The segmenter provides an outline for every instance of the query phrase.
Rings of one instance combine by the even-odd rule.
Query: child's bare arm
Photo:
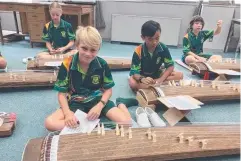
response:
[[[221,33],[222,21],[223,20],[218,20],[217,25],[217,27],[214,33],[214,35],[217,35]]]

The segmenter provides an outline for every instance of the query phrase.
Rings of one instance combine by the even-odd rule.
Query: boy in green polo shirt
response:
[[[183,51],[184,55],[182,57],[182,61],[187,64],[198,62],[204,62],[208,60],[213,61],[218,61],[222,59],[223,58],[219,55],[204,54],[203,51],[203,43],[208,39],[213,39],[214,34],[215,35],[217,35],[221,32],[222,20],[219,20],[217,23],[217,27],[215,31],[213,30],[202,30],[205,24],[203,18],[200,16],[194,16],[192,20],[190,22],[190,31],[184,36],[183,41]]]
[[[51,131],[59,130],[63,129],[65,125],[72,127],[76,127],[78,120],[75,118],[74,113],[77,109],[81,110],[87,113],[87,120],[94,120],[99,118],[100,114],[107,116],[111,120],[118,123],[118,124],[129,125],[131,121],[130,115],[126,107],[119,107],[117,108],[113,102],[109,100],[112,94],[112,87],[115,85],[108,65],[105,60],[97,56],[99,50],[101,45],[102,39],[99,33],[95,28],[90,26],[84,27],[78,29],[76,33],[76,44],[78,52],[69,58],[65,58],[60,68],[58,75],[57,80],[55,84],[54,89],[58,91],[58,97],[59,103],[61,108],[55,112],[46,119],[45,124],[46,128]]]
[[[0,54],[0,69],[5,69],[7,65],[7,64],[6,60],[2,57],[1,52]]]
[[[130,72],[129,85],[131,89],[135,91],[141,88],[147,88],[149,85],[157,83],[161,84],[165,81],[174,80],[178,80],[183,79],[183,74],[180,72],[174,72],[174,63],[172,59],[171,55],[166,45],[160,42],[159,41],[161,33],[161,28],[159,23],[151,20],[144,23],[141,29],[141,33],[144,44],[139,45],[135,50],[132,59],[132,63]],[[163,63],[165,69],[160,69]]]
[[[49,22],[44,26],[42,39],[45,43],[46,41],[46,46],[48,50],[48,52],[44,52],[37,54],[37,58],[47,59],[53,57],[50,55],[59,54],[65,54],[62,56],[69,56],[74,54],[78,51],[76,50],[70,50],[70,48],[74,45],[75,35],[72,28],[71,24],[61,19],[62,12],[62,8],[61,7],[57,2],[54,2],[50,5],[49,9],[52,21]]]

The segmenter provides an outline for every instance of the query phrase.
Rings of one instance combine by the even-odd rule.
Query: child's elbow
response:
[[[108,90],[108,94],[109,92],[112,96],[112,88],[106,89]]]
[[[105,93],[107,93],[111,95],[112,95],[112,88],[105,89],[103,88],[100,90]]]
[[[68,42],[72,45],[74,45],[74,40],[70,40],[72,41]]]

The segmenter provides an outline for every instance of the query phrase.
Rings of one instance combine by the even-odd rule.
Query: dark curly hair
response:
[[[202,17],[198,15],[197,15],[193,17],[189,24],[190,25],[189,28],[192,29],[193,24],[196,22],[201,22],[202,24],[202,30],[203,28],[205,24],[205,23]]]

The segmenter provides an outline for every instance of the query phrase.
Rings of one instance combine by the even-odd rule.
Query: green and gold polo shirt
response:
[[[212,30],[203,30],[202,32],[201,30],[197,36],[191,31],[186,34],[183,39],[183,52],[186,57],[187,53],[191,51],[192,52],[198,55],[203,53],[203,43],[208,39],[212,39],[214,35],[214,31]]]
[[[155,79],[159,77],[162,72],[162,71],[160,68],[164,62],[164,67],[167,68],[171,66],[174,66],[174,62],[166,45],[160,42],[153,53],[149,53],[145,43],[141,45],[139,45],[135,50],[132,59],[131,69],[130,72],[130,76],[135,74],[139,74],[147,77],[147,76],[151,77]]]
[[[72,28],[71,24],[61,19],[60,22],[59,26],[55,27],[53,21],[51,21],[46,24],[45,25],[43,31],[42,40],[46,42],[50,42],[55,49],[58,48],[66,46],[69,42],[71,40],[75,40],[75,35]]]
[[[56,90],[63,93],[69,93],[70,97],[70,99],[73,99],[77,97],[81,97],[86,98],[81,102],[88,102],[100,96],[102,96],[102,93],[103,89],[108,89],[112,88],[115,84],[113,80],[111,72],[107,63],[103,58],[97,57],[90,63],[87,73],[84,73],[82,69],[80,67],[79,57],[79,53],[76,53],[76,54],[68,58],[64,59],[59,71],[56,83],[55,82],[54,89]]]

